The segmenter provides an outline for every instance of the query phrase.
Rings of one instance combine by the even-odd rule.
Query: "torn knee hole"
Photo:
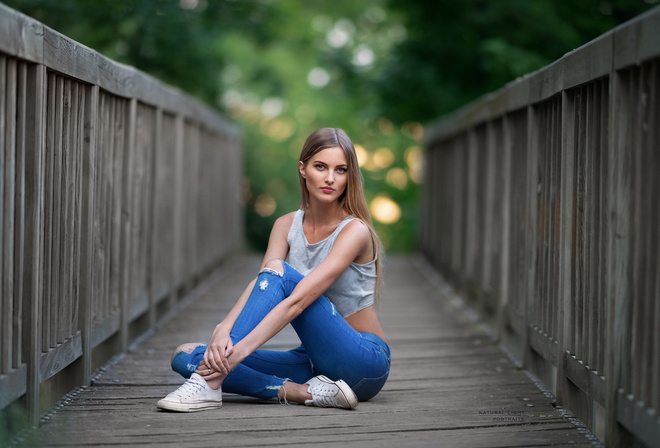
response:
[[[267,272],[280,276],[284,275],[283,274],[283,272],[278,271],[278,270],[267,267],[264,267],[262,271],[263,272]]]
[[[278,258],[274,258],[267,261],[264,265],[264,269],[266,269],[272,272],[278,273],[282,273],[284,269],[282,260]]]

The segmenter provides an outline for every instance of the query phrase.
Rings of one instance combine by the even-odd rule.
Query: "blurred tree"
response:
[[[409,120],[426,121],[447,113],[484,94],[499,88],[511,80],[540,68],[607,31],[652,7],[658,0],[496,0],[388,0],[389,7],[402,15],[409,37],[394,50],[379,79],[380,103],[384,115],[397,122]]]
[[[208,103],[217,106],[216,99],[220,92],[216,76],[224,61],[222,55],[217,52],[213,42],[225,27],[242,27],[246,33],[257,33],[261,28],[253,18],[262,10],[269,10],[256,2],[241,2],[223,1],[206,3],[190,0],[4,0],[6,4],[23,12],[64,34],[117,61],[134,66],[166,82],[177,86]]]
[[[2,0],[8,4],[109,57],[134,66],[184,90],[230,115],[244,126],[246,151],[247,235],[250,246],[263,250],[275,218],[300,206],[296,162],[306,136],[319,126],[343,127],[358,146],[369,201],[377,230],[390,251],[414,249],[421,156],[422,122],[433,119],[546,64],[652,6],[658,0],[372,0],[368,1],[340,0],[307,2],[296,0]]]

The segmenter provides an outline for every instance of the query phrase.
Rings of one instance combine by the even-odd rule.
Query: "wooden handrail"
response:
[[[426,139],[427,172],[422,210],[421,250],[466,302],[477,310],[493,331],[556,396],[558,403],[575,414],[611,446],[628,446],[625,439],[639,439],[649,446],[660,446],[660,239],[660,152],[660,8],[656,8],[572,52],[547,67],[515,81],[429,126]]]
[[[77,379],[66,387],[88,384],[93,371],[92,352],[102,359],[126,349],[131,340],[154,325],[163,314],[241,244],[243,231],[240,197],[241,169],[241,132],[235,123],[189,96],[133,68],[115,62],[0,3],[0,410],[25,394],[30,423],[36,424],[45,399],[39,395],[39,385],[66,370],[66,377]]]

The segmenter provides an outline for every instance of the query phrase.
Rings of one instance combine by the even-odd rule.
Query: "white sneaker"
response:
[[[176,390],[157,402],[157,408],[180,412],[192,412],[222,407],[222,392],[220,387],[218,390],[213,390],[202,377],[194,372],[191,377],[182,385]]]
[[[327,407],[335,407],[348,409],[352,409],[356,408],[358,404],[358,400],[355,394],[344,380],[333,381],[323,375],[319,375],[309,380],[306,384],[309,384],[308,391],[312,396],[312,400],[306,400],[305,403],[308,406]]]

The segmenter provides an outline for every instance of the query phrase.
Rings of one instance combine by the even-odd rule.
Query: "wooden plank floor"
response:
[[[234,268],[224,268],[196,292],[199,297],[154,333],[104,368],[90,386],[69,397],[29,439],[41,446],[93,447],[157,445],[182,447],[252,446],[405,447],[472,447],[591,446],[599,443],[578,421],[567,417],[551,405],[552,398],[543,393],[480,329],[450,303],[422,273],[420,259],[414,256],[393,256],[387,259],[385,288],[379,312],[392,346],[393,360],[390,378],[383,391],[370,402],[362,403],[353,411],[280,405],[276,402],[263,402],[236,396],[225,396],[223,409],[187,414],[163,412],[156,409],[155,402],[180,385],[183,380],[169,369],[170,352],[181,342],[207,340],[212,330],[256,271],[260,260],[255,257],[245,257],[234,260]],[[273,348],[294,347],[297,341],[295,333],[286,329],[268,344]]]

